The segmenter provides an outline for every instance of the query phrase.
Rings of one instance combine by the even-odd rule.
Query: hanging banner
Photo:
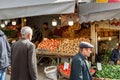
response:
[[[96,0],[96,3],[107,3],[109,1],[107,0]]]
[[[120,0],[108,0],[108,2],[120,2]]]

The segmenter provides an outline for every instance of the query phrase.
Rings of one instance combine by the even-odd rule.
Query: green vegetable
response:
[[[100,71],[96,71],[96,77],[101,78],[105,78],[116,79],[120,80],[120,65],[112,65],[106,64],[102,64],[102,70]]]

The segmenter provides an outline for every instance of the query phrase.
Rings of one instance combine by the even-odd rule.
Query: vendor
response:
[[[117,48],[113,49],[111,54],[110,58],[114,63],[115,64],[120,64],[120,43],[119,43]]]
[[[44,22],[43,24],[42,37],[45,38],[51,38],[52,36],[52,31],[47,27],[49,26],[47,22]]]

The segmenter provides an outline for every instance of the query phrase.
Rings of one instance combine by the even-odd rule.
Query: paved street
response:
[[[52,80],[50,79],[49,79],[45,76],[44,71],[44,67],[46,66],[42,65],[38,65],[38,77],[39,79],[37,80]],[[7,79],[5,80],[10,80],[10,75],[7,75]],[[57,79],[60,80],[66,80],[68,79],[60,78],[62,79]]]

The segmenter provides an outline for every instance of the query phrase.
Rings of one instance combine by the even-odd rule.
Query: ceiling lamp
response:
[[[5,26],[5,24],[3,23],[1,23],[1,27],[4,28]]]
[[[26,18],[23,19],[25,23],[27,20]]]
[[[98,36],[98,40],[101,40],[101,38],[102,37]]]
[[[54,19],[52,21],[52,26],[57,26],[57,21],[58,20]]]
[[[12,25],[16,25],[17,24],[15,20],[13,20],[12,23]]]
[[[5,25],[8,25],[9,21],[10,20],[6,20],[4,21]]]
[[[69,22],[68,20],[68,25],[71,26],[73,26],[74,23],[71,17],[70,18]]]
[[[113,38],[109,37],[108,40],[111,41],[112,39]]]
[[[72,21],[68,21],[68,25],[71,26],[73,26],[74,22],[71,20]]]

